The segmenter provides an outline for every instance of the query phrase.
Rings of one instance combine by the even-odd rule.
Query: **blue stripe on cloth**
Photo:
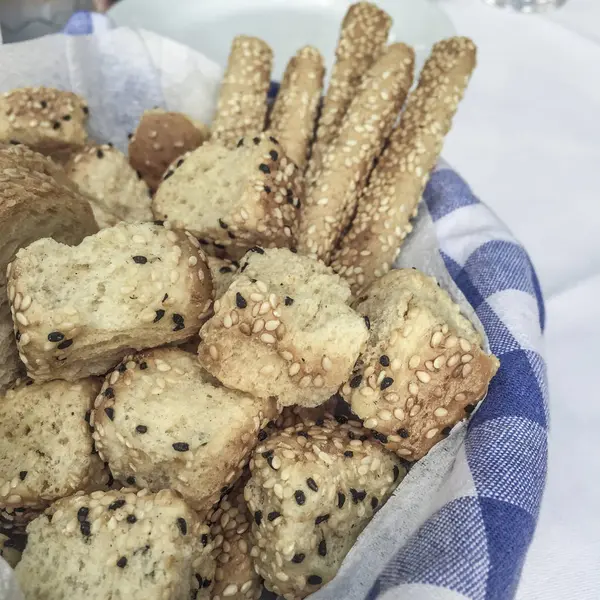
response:
[[[80,11],[73,13],[63,30],[65,34],[74,35],[85,35],[92,34],[94,31],[92,15],[89,11]]]
[[[448,503],[426,522],[389,564],[385,571],[379,578],[367,597],[369,600],[373,599],[386,590],[405,583],[425,583],[449,588],[476,600],[485,599],[485,582],[489,568],[487,557],[487,541],[479,503],[476,497],[462,497]],[[464,527],[465,523],[479,523],[480,526]]]
[[[489,498],[479,498],[487,539],[490,564],[487,580],[486,600],[506,600],[514,597],[528,547],[535,528],[535,518],[526,511],[509,503]]]
[[[429,210],[431,217],[434,222],[459,208],[470,205],[479,203],[479,201],[472,193],[469,187],[459,175],[450,169],[442,168],[433,172],[425,189],[423,196]]]

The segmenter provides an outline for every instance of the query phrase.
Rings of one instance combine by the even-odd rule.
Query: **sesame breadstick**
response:
[[[392,21],[389,15],[372,3],[360,2],[350,6],[342,23],[340,36],[336,50],[336,61],[332,70],[331,79],[323,104],[322,112],[319,120],[317,134],[307,172],[307,181],[312,181],[317,175],[323,156],[329,145],[337,136],[344,116],[364,75],[383,51]]]
[[[270,130],[282,145],[290,159],[294,161],[298,167],[304,169],[307,159],[308,148],[314,133],[315,121],[323,86],[324,67],[323,58],[317,49],[309,45],[299,50],[295,56],[288,63],[280,90],[274,105],[271,116]]]
[[[355,293],[389,270],[403,241],[412,228],[410,218],[416,216],[418,202],[443,145],[444,137],[450,129],[452,120],[476,62],[476,47],[468,38],[452,38],[436,44],[422,71],[418,86],[410,96],[399,126],[392,134],[389,145],[383,153],[358,204],[358,211],[351,228],[332,260],[333,269],[347,279]]]
[[[221,86],[217,108],[211,129],[211,139],[229,147],[234,147],[242,137],[260,132],[264,129],[267,109],[267,93],[270,82],[273,54],[269,46],[258,38],[238,35],[233,42],[224,78]]]
[[[371,68],[363,80],[345,116],[338,136],[323,157],[321,170],[317,179],[309,188],[302,212],[298,238],[298,250],[327,262],[342,231],[347,226],[374,159],[379,155],[409,90],[413,77],[414,51],[402,43],[390,45],[384,54]]]

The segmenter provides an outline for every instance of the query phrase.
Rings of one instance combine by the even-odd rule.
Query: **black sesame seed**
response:
[[[206,534],[202,534],[201,538],[201,542],[204,547],[208,544],[208,535]]]
[[[178,168],[182,166],[182,164],[186,161],[182,158],[181,158],[177,161],[176,166]]]
[[[127,134],[127,137],[130,141],[133,137],[133,132],[132,134],[131,132]],[[63,118],[65,118],[64,116]]]
[[[318,426],[322,426],[324,423],[324,419],[320,418],[316,420],[315,423]]]
[[[267,520],[271,522],[281,516],[281,513],[277,511],[273,511],[269,513],[268,512]]]
[[[53,123],[53,128],[54,130],[58,130],[61,126],[61,123],[58,121],[57,121]]]
[[[268,436],[267,432],[261,429],[258,434],[258,440],[260,441],[264,441]]]
[[[232,271],[231,267],[225,266],[224,266],[219,269],[220,274],[221,273],[228,273],[232,272]]]
[[[303,553],[295,553],[291,560],[292,563],[299,564],[303,562],[305,558],[305,554]]]
[[[172,444],[173,449],[178,452],[185,452],[189,451],[189,444],[184,442],[177,442]]]
[[[302,431],[299,432],[297,432],[296,436],[301,436],[307,439],[311,436],[306,432]]]
[[[65,115],[61,118],[65,121],[69,121],[71,120],[71,116],[69,115]]]
[[[379,503],[379,501],[377,497],[372,497],[371,500],[371,507],[374,511],[376,509]]]
[[[164,303],[168,298],[169,297],[167,293],[166,292],[162,300],[162,303]]]
[[[241,309],[243,309],[247,307],[247,302],[242,295],[238,292],[236,294],[236,306]]]
[[[43,100],[39,102],[41,103],[40,104],[43,109],[47,108],[47,101]]]
[[[393,378],[389,377],[385,377],[382,381],[380,385],[380,390],[384,390],[390,387],[394,382]]]
[[[126,504],[126,501],[122,499],[115,501],[108,506],[108,510],[113,511],[118,509],[122,507]]]
[[[228,228],[228,225],[220,218],[219,217],[218,221],[221,228],[226,229]]]
[[[370,330],[371,324],[370,325],[370,320],[368,316],[364,316],[364,320],[367,328],[368,329]]]
[[[255,137],[253,138],[253,142],[255,145],[259,145],[260,143],[260,139],[259,137]]]
[[[244,272],[248,265],[248,263],[244,263],[241,268],[240,272],[242,273]]]
[[[318,525],[329,520],[330,515],[328,514],[323,514],[325,515],[320,515],[316,517],[315,521],[315,525]]]
[[[134,476],[130,476],[126,478],[126,483],[130,485],[134,485],[136,484],[136,480]]]
[[[26,386],[30,386],[33,385],[34,381],[32,380],[28,380],[26,384]]]
[[[164,181],[170,178],[174,173],[174,171],[170,170],[169,170],[164,174],[163,178],[163,182]]]
[[[373,430],[372,433],[373,438],[374,438],[384,444],[388,443],[388,437],[384,434],[380,432]]]
[[[269,186],[265,185],[264,187],[264,191],[267,193],[271,193],[272,190],[271,189]]]
[[[51,342],[59,342],[63,341],[65,336],[61,332],[55,331],[57,332],[51,332],[48,336],[48,340]]]
[[[298,505],[304,505],[306,498],[305,493],[301,490],[296,490],[294,494],[295,499]]]
[[[344,506],[346,498],[345,494],[341,492],[338,492],[338,508],[340,509]]]
[[[277,152],[275,150],[271,150],[269,153],[271,158],[273,161],[277,161],[279,157]]]
[[[19,476],[20,480],[23,481],[27,476],[28,472],[26,471],[20,471]]]
[[[112,387],[108,387],[103,393],[103,395],[107,398],[114,398],[114,390]]]
[[[286,306],[290,306],[294,303],[294,299],[288,296],[286,296],[284,302]]]
[[[155,323],[156,323],[162,319],[165,314],[165,310],[163,309],[160,309],[156,310],[156,315],[153,321]]]
[[[139,366],[140,370],[146,370],[148,367],[147,363],[145,362],[141,362]]]
[[[242,138],[238,141],[237,146],[238,148],[243,146],[244,142],[244,138]]]
[[[10,139],[10,144],[13,145],[18,145],[21,143],[17,140],[12,139],[11,141]]]
[[[385,367],[387,367],[390,365],[390,361],[388,356],[386,355],[382,355],[379,360],[380,364]]]
[[[441,432],[442,435],[444,436],[448,436],[451,432],[452,428],[450,426],[446,426],[448,427],[443,428]]]
[[[366,441],[368,438],[368,436],[366,435],[361,435],[358,439],[361,441]]]
[[[362,374],[361,376],[360,374],[355,376],[350,380],[350,384],[349,384],[351,388],[356,388],[361,384],[362,380]]]
[[[277,139],[271,136],[269,136],[269,140],[273,143],[279,145],[279,143]]]
[[[114,419],[114,409],[110,407],[108,407],[104,409],[104,411],[105,413],[112,422]]]
[[[127,564],[127,559],[126,557],[123,557],[119,558],[116,564],[119,568],[125,568]]]
[[[78,520],[80,523],[86,521],[89,513],[89,508],[85,507],[81,507],[78,511],[77,516]]]
[[[467,404],[464,408],[464,410],[467,414],[471,414],[475,409],[475,404]]]
[[[58,344],[57,348],[60,350],[63,350],[68,348],[73,344],[73,340],[72,339],[68,339]]]
[[[87,106],[83,106],[82,109],[84,113],[84,114],[88,115],[89,113],[89,107]]]
[[[393,478],[394,482],[398,479],[400,472],[399,467],[396,465],[394,465],[393,470]]]
[[[409,437],[409,433],[405,428],[401,428],[397,430],[397,432],[400,437],[405,439]]]
[[[269,166],[263,163],[262,162],[259,166],[259,170],[264,173],[267,174],[268,174],[271,172]]]
[[[128,523],[132,524],[136,523],[137,519],[135,515],[131,514],[129,514],[126,519]]]
[[[84,417],[84,419],[89,425],[91,414],[91,410],[87,410]]]
[[[96,153],[97,157],[100,159],[102,159],[104,156],[104,154],[102,150],[100,149],[98,149]]]
[[[207,578],[207,579],[204,580],[202,586],[203,588],[207,588],[211,585],[212,581],[212,580]]]
[[[153,221],[154,225],[159,226],[164,226],[164,220],[157,220]]]
[[[172,319],[175,325],[175,326],[172,331],[178,331],[182,329],[184,329],[185,325],[184,324],[184,318],[182,315],[178,314],[173,314]]]
[[[259,510],[254,513],[254,519],[257,526],[261,526],[260,525],[262,521],[262,511]]]
[[[318,585],[322,583],[322,579],[320,576],[316,575],[311,575],[307,578],[307,582],[311,585]]]
[[[89,521],[85,520],[84,520],[80,522],[80,531],[83,536],[88,537],[91,535],[91,525]]]
[[[187,523],[185,519],[181,517],[180,516],[177,520],[177,525],[179,529],[181,532],[181,534],[185,536],[187,533]]]
[[[356,504],[361,501],[363,501],[366,497],[366,492],[363,490],[359,491],[353,488],[350,488],[350,492],[352,497],[352,501]]]
[[[133,256],[133,260],[136,264],[140,264],[142,265],[147,263],[147,259],[145,256],[141,256],[137,255],[139,256]]]
[[[294,197],[292,189],[287,189],[286,194],[286,199],[289,204],[293,204],[294,198]]]
[[[251,250],[249,251],[254,252],[260,254],[264,254],[264,250],[260,247],[259,246],[255,246],[249,249]]]
[[[356,436],[353,431],[349,430],[348,433],[348,437],[351,441],[352,440],[356,439]]]
[[[274,450],[270,449],[272,450],[268,450],[261,453],[261,456],[266,459],[272,458],[274,454]]]
[[[344,456],[349,458],[353,457],[353,452],[348,450],[344,452]]]
[[[335,419],[340,425],[347,423],[348,419],[345,415],[337,415],[336,414]]]
[[[308,478],[306,481],[307,485],[312,491],[316,492],[318,491],[318,487],[314,479],[312,478]]]

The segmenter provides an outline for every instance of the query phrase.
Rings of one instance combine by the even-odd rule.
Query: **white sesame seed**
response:
[[[413,356],[412,356],[409,362],[409,368],[414,369],[418,367],[420,363],[421,359],[419,355],[415,355]]]
[[[260,337],[261,341],[267,344],[273,344],[276,342],[276,338],[272,335],[267,333],[263,333]]]
[[[473,358],[474,357],[470,354],[464,354],[461,358],[461,362],[467,364],[465,363],[469,363]]]
[[[434,437],[438,432],[439,431],[438,428],[433,428],[433,429],[428,430],[425,436],[428,439],[430,439]]]
[[[459,343],[461,348],[464,352],[468,352],[471,351],[472,347],[471,343],[469,342],[465,339],[464,338],[460,338]]]
[[[212,359],[214,360],[218,360],[219,356],[219,353],[217,348],[213,345],[212,344],[209,348],[209,353]]]

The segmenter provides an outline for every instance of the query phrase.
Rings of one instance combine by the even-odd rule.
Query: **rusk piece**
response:
[[[154,494],[125,488],[119,491],[95,492],[90,495],[78,494],[57,502],[28,526],[28,543],[15,572],[21,588],[27,600],[59,600],[81,598],[100,600],[121,598],[131,600],[189,600],[199,588],[196,573],[212,578],[214,563],[210,558],[212,547],[207,526],[201,524],[196,514],[174,492],[167,490]]]
[[[253,517],[251,554],[267,588],[289,600],[303,598],[319,589],[335,576],[344,558],[376,510],[382,506],[405,474],[400,459],[382,448],[356,420],[340,424],[327,417],[321,425],[299,424],[276,433],[256,448],[250,465],[252,476],[245,489],[245,498]]]
[[[208,127],[202,123],[193,120],[184,114],[175,112],[167,112],[161,109],[152,109],[144,112],[137,128],[130,138],[128,153],[130,164],[153,192],[157,189],[167,168],[181,156],[187,152],[195,150],[207,140],[210,134]]]
[[[153,202],[155,219],[167,220],[175,227],[184,227],[199,238],[199,242],[213,244],[205,247],[211,253],[225,253],[232,259],[240,258],[251,246],[258,245],[266,247],[290,247],[293,243],[293,233],[301,200],[300,171],[288,158],[275,138],[264,134],[258,134],[253,137],[240,139],[236,148],[232,150],[211,142],[182,158],[174,168],[168,170]]]
[[[77,247],[69,247],[49,239],[40,240],[19,251],[9,270],[8,293],[15,325],[20,356],[32,378],[41,381],[60,378],[69,380],[105,373],[133,349],[141,349],[184,340],[195,334],[209,313],[212,302],[212,286],[208,265],[196,239],[186,232],[169,230],[153,223],[131,224],[122,223],[87,238]]]
[[[337,137],[329,146],[322,159],[321,168],[313,184],[309,186],[306,199],[302,209],[298,241],[298,251],[323,259],[327,263],[335,245],[350,221],[355,209],[359,194],[365,184],[374,160],[380,153],[398,115],[412,82],[414,61],[414,51],[401,43],[391,45],[366,74],[345,116]]]
[[[114,477],[124,483],[155,491],[168,488],[178,491],[193,509],[206,512],[238,477],[256,443],[259,429],[278,414],[273,400],[260,400],[224,387],[200,367],[194,355],[176,348],[161,348],[126,357],[120,368],[108,376],[96,401],[92,423],[95,428],[94,438],[100,456],[108,462]]]
[[[254,135],[264,129],[267,110],[267,93],[270,83],[273,55],[271,48],[259,38],[246,36],[237,36],[233,41],[227,67],[221,87],[215,116],[211,128],[211,140],[233,149],[241,137]]]
[[[444,140],[475,65],[476,48],[468,38],[452,38],[436,44],[422,71],[417,88],[410,94],[400,124],[391,136],[389,145],[384,151],[370,177],[369,184],[359,199],[357,213],[350,230],[333,257],[332,267],[349,282],[355,294],[360,294],[360,290],[389,270],[405,238],[412,229],[410,218],[416,216],[418,203],[433,168],[441,151]]]
[[[63,381],[56,381],[40,384],[28,381],[19,385],[0,398],[0,509],[14,509],[18,508],[37,509],[46,507],[53,501],[78,491],[96,489],[108,481],[108,474],[102,462],[95,453],[89,421],[93,401],[100,387],[100,381],[93,379],[84,379],[74,384]]]
[[[85,125],[89,111],[85,100],[72,92],[43,87],[17,89],[0,95],[0,142],[15,144],[23,144],[62,163],[73,153],[81,149],[88,139]]]
[[[151,199],[148,187],[132,168],[124,154],[110,145],[86,147],[83,151],[72,158],[65,167],[67,174],[77,185],[81,191],[89,197],[96,220],[101,227],[109,227],[119,222],[140,222],[152,220]]]
[[[372,3],[366,2],[359,2],[350,7],[343,21],[340,36],[336,50],[336,59],[318,123],[316,137],[308,167],[307,179],[310,183],[320,170],[322,158],[338,134],[344,117],[354,97],[364,75],[384,50],[392,20],[389,15]]]
[[[202,341],[198,351],[202,365],[225,385],[264,398],[275,396],[283,406],[293,405],[316,406],[325,402],[347,378],[368,335],[364,320],[348,306],[349,288],[322,263],[293,253],[285,249],[264,250],[257,247],[245,257],[239,273],[225,294],[214,305],[215,314],[200,330]]]
[[[0,149],[0,393],[19,375],[23,366],[19,360],[7,296],[6,281],[7,266],[18,249],[42,237],[52,237],[65,244],[77,244],[86,236],[97,232],[98,228],[88,201],[76,191],[75,187],[60,168],[49,159],[21,145],[15,145]]]
[[[303,171],[307,161],[310,143],[314,135],[316,118],[323,88],[323,79],[325,71],[323,58],[317,49],[309,45],[299,50],[295,56],[289,61],[275,102],[270,117],[269,131],[281,143],[289,158]]]
[[[485,395],[489,384],[499,365],[497,358],[486,354],[482,348],[482,340],[470,322],[460,314],[460,308],[436,283],[435,279],[411,269],[391,271],[374,282],[366,291],[366,295],[358,300],[356,307],[369,321],[371,332],[367,348],[363,353],[351,378],[343,387],[342,392],[355,414],[364,421],[364,426],[379,433],[376,438],[400,456],[411,461],[420,459],[439,441],[448,435],[455,424],[470,414]]]

